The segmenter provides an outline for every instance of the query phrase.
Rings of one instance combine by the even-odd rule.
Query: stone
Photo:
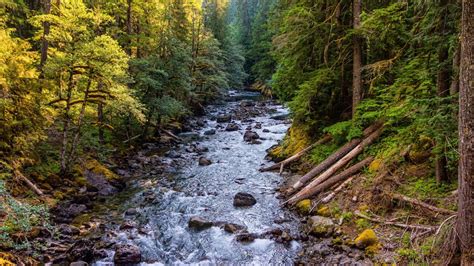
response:
[[[360,234],[358,236],[354,241],[354,243],[356,246],[357,247],[363,249],[369,246],[374,245],[378,243],[378,239],[373,229],[366,229]]]
[[[244,141],[249,142],[251,142],[252,141],[260,138],[258,134],[256,132],[250,131],[246,131],[244,135]]]
[[[137,212],[136,208],[130,208],[125,211],[125,215],[130,216],[136,215],[138,214],[138,210]]]
[[[305,215],[310,213],[312,206],[311,200],[309,199],[305,199],[300,201],[296,204],[296,208],[299,214],[300,213],[301,215]]]
[[[313,216],[309,218],[308,223],[308,227],[307,229],[308,233],[312,234],[316,236],[330,236],[333,232],[335,228],[335,225],[333,221],[329,218],[321,216]]]
[[[216,130],[214,129],[208,129],[210,130],[206,130],[204,133],[204,135],[208,135],[207,136],[211,135],[215,135],[216,134]]]
[[[229,123],[225,129],[225,130],[230,132],[231,131],[235,131],[239,130],[239,126],[237,124],[233,123]]]
[[[243,242],[252,242],[259,237],[255,234],[251,233],[243,233],[236,236],[236,241]]]
[[[212,161],[206,158],[202,157],[200,157],[199,160],[199,165],[202,166],[208,166],[212,164]]]
[[[245,230],[246,228],[245,226],[237,224],[231,223],[228,223],[224,224],[224,231],[234,234],[234,233]]]
[[[251,206],[255,205],[257,202],[256,200],[251,194],[243,192],[238,192],[234,197],[233,205],[236,207],[240,207]]]
[[[191,217],[188,222],[188,227],[199,231],[202,230],[209,228],[213,226],[213,223],[200,217],[196,216],[192,217]]]
[[[70,263],[70,266],[86,266],[90,265],[86,262],[82,261],[78,261]]]
[[[270,131],[269,129],[263,129],[262,132],[267,133],[271,132]]]
[[[115,249],[114,262],[116,264],[124,265],[125,264],[137,264],[141,262],[141,254],[140,250],[137,246],[129,244],[119,244],[121,245],[117,245]]]
[[[261,129],[262,128],[262,124],[260,123],[256,123],[254,127],[256,128],[254,129]]]
[[[218,117],[217,115],[216,121],[219,123],[227,123],[231,122],[232,118],[231,115],[219,115]]]
[[[65,224],[60,224],[58,227],[59,232],[64,235],[78,235],[80,234],[80,230],[76,227],[71,225]]]
[[[253,101],[247,100],[243,100],[242,102],[241,100],[240,106],[243,107],[250,107],[255,106],[255,102]]]
[[[136,227],[136,223],[132,221],[125,221],[120,225],[119,229],[122,230],[132,229]]]

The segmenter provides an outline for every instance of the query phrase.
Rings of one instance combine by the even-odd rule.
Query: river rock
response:
[[[216,130],[214,129],[208,129],[210,130],[206,130],[204,133],[204,135],[208,135],[207,136],[216,134]]]
[[[263,129],[262,132],[267,133],[271,132],[270,131],[269,129]]]
[[[130,216],[137,215],[138,213],[137,209],[135,208],[130,208],[125,211],[125,215]]]
[[[226,128],[225,130],[228,131],[235,131],[239,130],[239,126],[237,124],[233,123],[229,123]]]
[[[73,262],[68,266],[87,266],[90,265],[86,262],[82,261],[75,261],[77,262]]]
[[[243,107],[250,107],[255,106],[255,102],[253,101],[247,100],[243,100],[242,102],[241,100],[240,106]]]
[[[72,221],[75,217],[87,210],[87,206],[83,204],[79,204],[67,202],[64,202],[64,203],[54,209],[55,216],[55,220],[58,222],[64,223],[68,223]]]
[[[209,150],[209,148],[199,145],[196,145],[194,149],[196,151],[194,152],[201,153],[208,152]]]
[[[233,205],[236,207],[252,206],[256,204],[256,199],[251,194],[243,192],[238,192],[234,197]]]
[[[191,217],[188,222],[188,227],[194,229],[199,230],[203,230],[212,227],[213,223],[200,217],[196,216],[192,217]]]
[[[258,134],[256,132],[250,131],[246,131],[244,135],[244,141],[248,142],[252,142],[252,141],[260,138]]]
[[[224,231],[234,234],[235,233],[246,229],[246,227],[245,226],[233,223],[227,223],[225,224],[224,225]]]
[[[141,262],[141,254],[140,250],[137,246],[129,244],[120,244],[122,245],[117,245],[115,249],[114,262],[116,264],[122,265],[127,264],[137,264]]]
[[[136,223],[132,221],[124,221],[120,226],[120,230],[123,230],[132,229],[136,227]]]
[[[200,157],[199,160],[199,165],[202,166],[207,166],[212,164],[212,161],[206,158],[202,157]]]
[[[231,122],[232,118],[231,115],[219,115],[216,120],[219,123],[227,123]]]
[[[73,235],[77,235],[81,232],[80,231],[77,227],[71,225],[65,224],[60,224],[58,227],[59,232],[64,235],[69,235],[69,236]]]
[[[254,129],[261,129],[262,128],[262,124],[260,123],[256,123],[254,127],[256,128]]]
[[[259,237],[257,236],[259,235],[252,233],[243,233],[236,236],[236,241],[243,242],[252,242]]]
[[[312,234],[316,236],[329,236],[333,233],[335,226],[334,222],[329,218],[321,216],[313,216],[309,218],[308,223],[308,227],[307,229],[308,233]]]
[[[92,171],[86,170],[84,173],[87,180],[87,186],[89,187],[89,191],[91,186],[100,196],[106,196],[111,195],[118,192],[118,189],[111,184],[104,175],[95,173]]]

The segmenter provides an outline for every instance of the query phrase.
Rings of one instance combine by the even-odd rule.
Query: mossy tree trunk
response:
[[[353,39],[353,84],[352,111],[352,115],[354,116],[357,106],[360,102],[362,98],[362,85],[361,76],[362,60],[361,41],[359,37],[355,36]],[[354,30],[360,29],[361,1],[362,0],[353,0],[353,26]]]

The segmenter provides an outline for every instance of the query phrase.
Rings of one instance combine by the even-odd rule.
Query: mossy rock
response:
[[[17,265],[11,261],[15,260],[14,259],[14,256],[12,254],[8,253],[0,252],[0,265],[5,266],[12,266]]]
[[[312,206],[312,203],[310,199],[300,200],[296,205],[297,212],[303,215],[309,214],[311,210]]]
[[[331,217],[331,211],[329,207],[325,206],[324,206],[320,208],[319,208],[317,212],[318,215],[325,217]]]
[[[97,160],[91,159],[92,160],[88,160],[85,164],[85,168],[90,171],[96,174],[104,176],[108,181],[119,179],[119,176],[114,173],[109,169],[99,162]]]
[[[359,248],[364,249],[370,246],[379,244],[378,243],[378,239],[374,230],[370,229],[366,229],[360,234],[358,236],[354,241],[355,245]]]
[[[335,225],[331,219],[326,217],[318,216],[313,216],[309,218],[308,223],[307,232],[313,235],[318,236],[330,236],[334,232],[335,226]]]
[[[61,200],[65,198],[65,196],[63,192],[59,191],[55,191],[53,194],[53,197],[56,199]]]
[[[374,244],[370,245],[365,248],[365,253],[366,255],[371,257],[377,254],[381,248],[381,244],[379,243]]]
[[[377,172],[382,168],[383,164],[383,160],[381,159],[376,159],[374,160],[370,163],[369,168],[368,168],[371,173],[373,173]]]

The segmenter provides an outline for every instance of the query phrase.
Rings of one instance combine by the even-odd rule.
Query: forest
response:
[[[0,265],[171,265],[175,264],[244,265],[474,265],[474,1],[467,0],[33,0],[0,0]]]

